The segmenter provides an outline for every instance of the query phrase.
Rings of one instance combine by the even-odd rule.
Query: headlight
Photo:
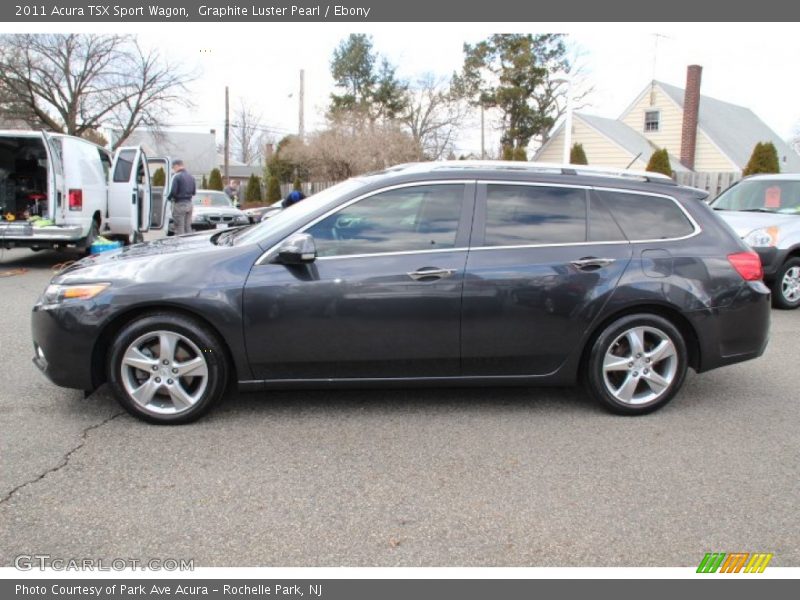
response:
[[[752,247],[769,247],[777,245],[778,233],[778,227],[774,226],[753,230],[742,239]]]
[[[196,223],[205,222],[207,218],[203,215],[193,215],[192,218],[192,223]]]
[[[43,300],[44,304],[49,305],[60,304],[69,301],[89,300],[95,297],[109,287],[110,283],[98,283],[96,284],[78,284],[68,285],[52,284],[48,286],[43,296]]]

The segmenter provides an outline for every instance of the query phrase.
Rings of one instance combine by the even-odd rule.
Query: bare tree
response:
[[[800,119],[796,124],[794,129],[793,134],[789,142],[790,146],[794,149],[794,151],[800,154]]]
[[[407,127],[418,148],[417,160],[439,160],[449,155],[453,150],[455,140],[468,113],[469,106],[466,100],[452,88],[449,81],[443,78],[437,78],[431,74],[424,74],[409,89],[407,106],[401,120]]]
[[[336,181],[371,171],[380,170],[395,164],[417,160],[418,147],[414,140],[399,122],[390,121],[371,123],[364,123],[362,113],[356,112],[348,117],[347,111],[339,111],[336,120],[332,120],[326,129],[310,134],[305,143],[296,138],[281,151],[282,156],[293,163],[301,166],[313,179],[324,181]]]
[[[254,164],[262,157],[264,147],[261,122],[262,117],[261,113],[257,113],[244,99],[240,99],[239,106],[235,112],[231,126],[231,133],[234,158],[245,164]]]
[[[126,35],[75,34],[7,34],[0,37],[0,109],[6,119],[25,121],[28,125],[80,136],[89,136],[104,124],[118,131],[113,146],[121,145],[137,127],[143,126],[158,130],[175,105],[189,105],[186,95],[186,85],[192,78],[191,74],[161,57],[157,51],[142,49],[134,36]]]

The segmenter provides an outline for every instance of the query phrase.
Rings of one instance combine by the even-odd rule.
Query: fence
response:
[[[705,190],[709,193],[709,199],[713,199],[723,191],[742,177],[740,172],[681,172],[676,174],[676,180],[678,184],[689,186]]]

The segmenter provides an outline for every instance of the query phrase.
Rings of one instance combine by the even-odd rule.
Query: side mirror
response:
[[[311,263],[315,261],[317,253],[315,243],[313,238],[310,234],[304,233],[299,233],[291,236],[282,242],[278,248],[274,261],[286,265],[297,265]]]

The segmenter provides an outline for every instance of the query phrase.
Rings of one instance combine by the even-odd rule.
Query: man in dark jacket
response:
[[[167,199],[172,201],[172,216],[174,224],[174,231],[175,235],[179,235],[191,232],[192,212],[192,198],[196,192],[196,186],[194,178],[186,169],[182,160],[174,160],[172,164],[173,175],[171,187]]]

